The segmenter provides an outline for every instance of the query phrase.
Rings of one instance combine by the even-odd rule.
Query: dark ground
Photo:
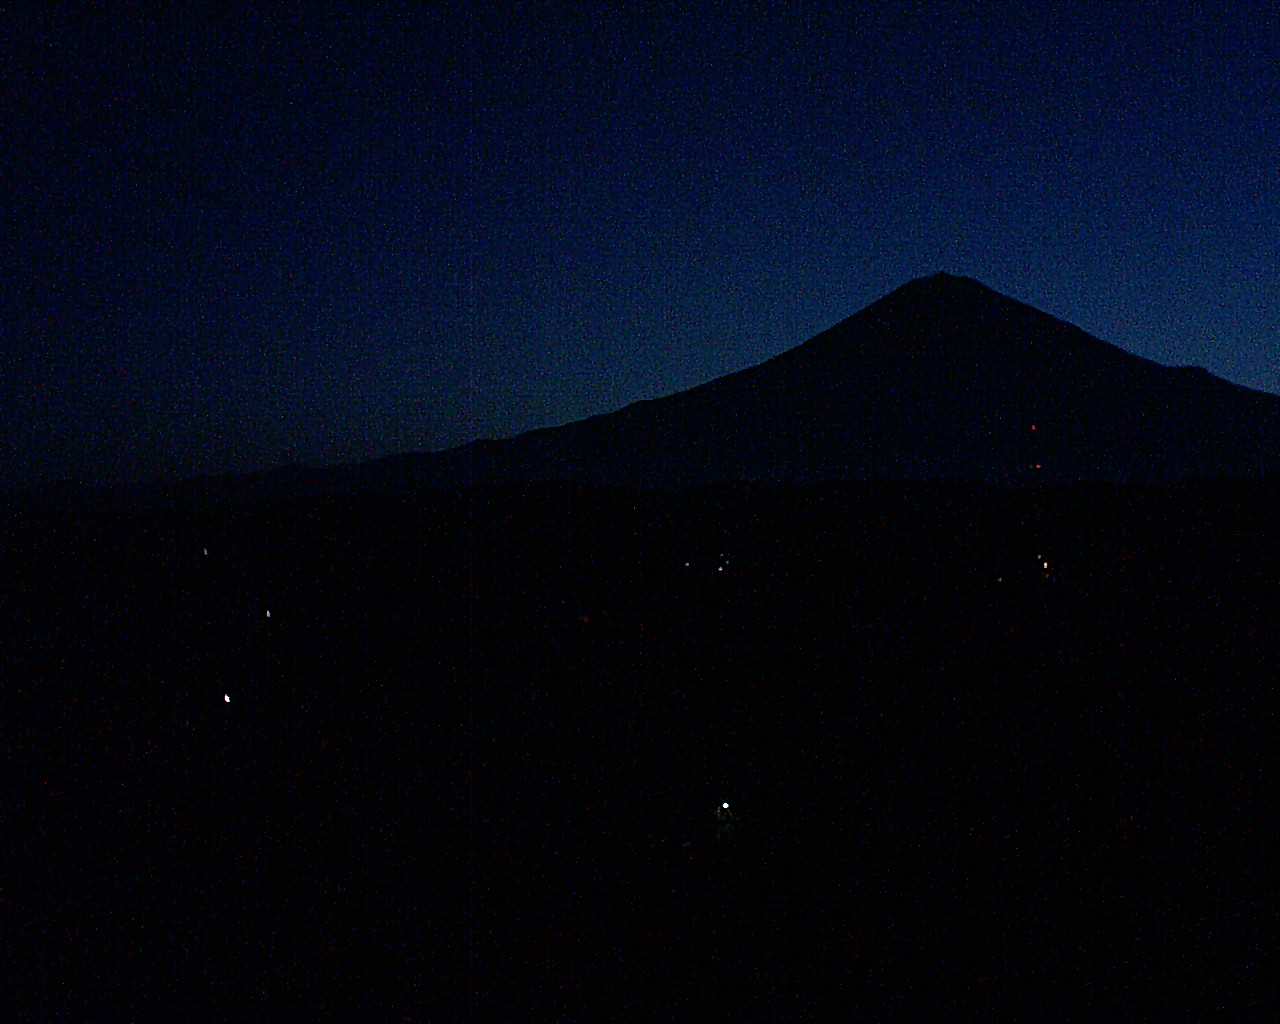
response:
[[[286,1007],[308,1019],[447,1020],[907,1019],[911,1016],[1051,1019],[1083,1005],[1083,1019],[1272,1019],[1275,881],[1262,852],[1274,829],[1267,787],[1280,647],[1280,491],[1226,484],[1157,489],[994,490],[923,486],[736,487],[658,496],[547,485],[413,498],[318,498],[237,510],[201,505],[156,510],[11,508],[4,516],[0,746],[13,787],[3,804],[5,844],[16,861],[0,882],[1,953],[19,1020],[277,1019]]]

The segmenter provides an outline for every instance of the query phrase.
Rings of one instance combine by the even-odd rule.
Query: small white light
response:
[[[203,554],[206,558],[208,555],[208,551],[207,547],[206,547],[202,549]]]
[[[268,609],[266,612],[266,618],[269,619],[271,618],[271,611]]]
[[[1049,563],[1045,560],[1042,564],[1044,569],[1047,570],[1049,567]]]
[[[224,703],[230,704],[230,699],[229,694],[224,694]]]
[[[729,809],[730,804],[726,801],[727,802],[722,802],[721,808],[726,810]]]

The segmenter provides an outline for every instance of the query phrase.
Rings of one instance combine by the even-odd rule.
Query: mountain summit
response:
[[[519,480],[561,480],[651,488],[681,487],[723,481],[811,482],[825,480],[968,480],[1007,484],[1088,480],[1154,482],[1223,477],[1246,478],[1280,470],[1280,398],[1230,384],[1199,368],[1171,368],[1137,357],[969,278],[940,273],[910,281],[846,320],[760,365],[661,399],[640,402],[609,414],[500,441],[485,441],[444,452],[385,459],[378,473],[404,482],[442,485]]]

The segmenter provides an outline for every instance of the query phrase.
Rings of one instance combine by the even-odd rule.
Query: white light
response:
[[[202,549],[203,554],[206,558],[208,555],[208,551],[207,547],[206,547]]]
[[[1045,560],[1042,564],[1044,569],[1047,570],[1049,567],[1049,563]]]
[[[721,808],[726,810],[729,809],[730,804],[726,801],[727,802],[722,802]]]
[[[230,704],[230,699],[229,694],[224,694],[224,703]]]
[[[268,609],[266,612],[266,618],[269,619],[271,618],[271,611]]]

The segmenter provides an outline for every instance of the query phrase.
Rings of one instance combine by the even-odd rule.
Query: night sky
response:
[[[239,12],[214,21],[111,4],[103,17],[9,9],[0,22],[0,487],[66,479],[113,483],[305,462],[349,461],[521,432],[683,389],[787,350],[911,278],[941,270],[971,276],[1138,354],[1169,364],[1198,364],[1241,384],[1280,393],[1280,9],[1273,4],[1073,3],[1005,4],[738,5],[572,15],[535,4],[473,14],[387,5],[379,13]]]

